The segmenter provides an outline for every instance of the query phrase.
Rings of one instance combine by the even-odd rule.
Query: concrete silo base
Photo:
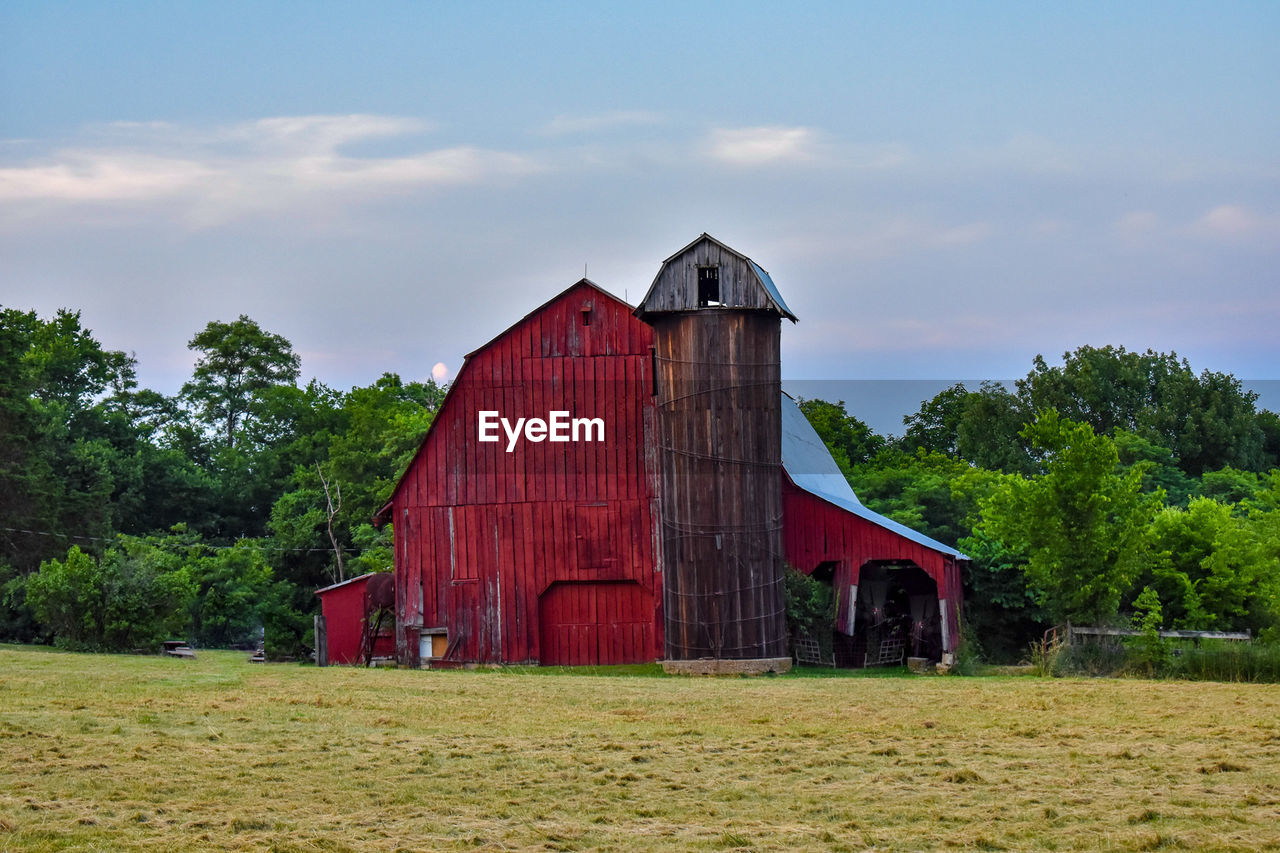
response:
[[[662,664],[664,671],[669,674],[697,676],[706,676],[761,675],[771,673],[785,673],[791,669],[792,661],[791,657],[734,660],[705,658],[693,660],[664,660]]]

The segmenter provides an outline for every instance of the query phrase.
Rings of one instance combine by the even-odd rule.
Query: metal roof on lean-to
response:
[[[864,519],[928,548],[961,559],[969,559],[966,555],[923,534],[877,513],[862,505],[825,445],[803,413],[789,395],[782,393],[782,460],[785,471],[797,487]]]

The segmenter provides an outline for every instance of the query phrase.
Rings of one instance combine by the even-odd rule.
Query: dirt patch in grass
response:
[[[202,652],[196,661],[68,654],[0,646],[0,849],[450,850],[473,849],[838,850],[1139,850],[1146,849],[1255,850],[1280,847],[1280,687],[1267,685],[1007,678],[840,678],[704,679],[528,672],[423,672],[249,664],[243,654]]]

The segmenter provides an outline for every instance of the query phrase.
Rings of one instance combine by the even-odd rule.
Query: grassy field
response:
[[[522,672],[424,672],[248,664],[245,654],[201,652],[194,663],[155,657],[93,656],[0,646],[0,850],[254,849],[307,850],[705,849],[1256,850],[1280,848],[1280,688],[1272,685],[960,677],[693,679]]]

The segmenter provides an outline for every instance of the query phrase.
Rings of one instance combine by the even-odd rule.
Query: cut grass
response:
[[[0,850],[161,850],[184,849],[373,850],[543,849],[1082,850],[1202,849],[1250,851],[1280,847],[1280,688],[1273,685],[1012,678],[671,678],[652,667],[595,674],[537,671],[425,672],[249,664],[242,653],[200,652],[197,660],[85,655],[0,646]]]

